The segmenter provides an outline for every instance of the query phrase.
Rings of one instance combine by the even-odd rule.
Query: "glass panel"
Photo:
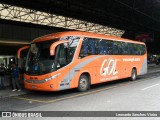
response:
[[[70,36],[66,36],[68,37],[62,37],[61,39],[57,39],[45,41],[35,43],[31,44],[31,46],[27,56],[26,65],[26,71],[25,69],[26,74],[35,75],[39,75],[48,73],[58,69],[70,63],[72,60],[75,53],[75,51],[78,45],[80,37]],[[71,41],[68,43],[63,43],[57,46],[56,48],[56,52],[54,56],[50,56],[50,46],[55,42],[59,40],[67,40]],[[55,57],[58,56],[57,58]]]
[[[52,71],[54,64],[54,56],[50,56],[50,46],[52,43],[57,41],[59,39],[54,39],[56,40],[53,40],[41,42],[31,44],[31,46],[27,57],[26,64],[26,73],[29,74],[35,75],[40,74],[44,74],[49,72]]]
[[[108,54],[111,55],[113,54],[113,41],[109,40],[108,41]]]
[[[108,41],[106,40],[100,40],[99,43],[99,54],[103,55],[107,55],[109,51],[108,50]]]
[[[118,46],[118,42],[117,41],[113,41],[112,47],[113,49],[113,53],[114,55],[118,55],[119,54],[119,50],[118,52],[119,49]]]
[[[129,48],[128,43],[124,42],[123,42],[122,46],[123,44],[123,53],[124,55],[128,55],[129,53]]]
[[[138,54],[140,55],[144,55],[146,51],[145,48],[145,46],[144,45],[140,45],[140,44],[136,47],[138,47]]]
[[[101,39],[93,38],[84,38],[84,40],[83,40],[81,48],[79,57],[82,58],[89,55],[95,55],[99,54],[99,50],[100,46],[99,48],[100,45],[99,40]]]
[[[61,44],[59,47],[58,55],[57,60],[57,69],[61,68],[67,65],[72,61],[75,54],[76,49],[78,45],[80,38],[80,37],[75,36],[72,36],[68,37],[64,37],[60,39],[63,40],[68,40],[70,41],[68,45],[68,43]]]

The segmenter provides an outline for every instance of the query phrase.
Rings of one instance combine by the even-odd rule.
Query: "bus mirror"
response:
[[[66,41],[58,41],[53,43],[50,47],[50,54],[51,56],[55,55],[55,50],[58,45],[64,43],[69,43],[69,40],[64,40]]]
[[[18,50],[17,55],[18,59],[20,59],[21,55],[20,57],[21,51],[22,51],[29,48],[31,46],[26,46],[22,47]]]

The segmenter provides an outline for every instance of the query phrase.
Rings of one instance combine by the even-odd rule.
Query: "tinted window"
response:
[[[98,50],[98,54],[105,55],[109,54],[109,42],[106,40],[100,40],[99,43]]]
[[[146,51],[145,45],[136,44],[132,43],[123,42],[119,41],[108,40],[104,39],[88,38],[84,38],[81,49],[80,56],[81,57],[87,56],[90,55],[99,55],[97,54],[102,55],[143,55],[147,52]]]
[[[84,57],[90,55],[95,55],[99,53],[99,43],[100,39],[92,38],[84,38],[84,40],[83,40],[80,52],[80,57]]]
[[[146,52],[145,46],[143,45],[139,45],[141,44],[137,45],[138,51],[139,56],[140,55],[144,55]]]
[[[108,54],[111,55],[113,54],[113,41],[109,40],[108,41]]]
[[[117,41],[113,41],[112,44],[112,51],[113,49],[112,54],[115,55],[119,52],[118,51]]]
[[[136,55],[137,53],[137,49],[135,44],[131,43],[129,43],[130,54],[132,55]]]
[[[123,49],[122,42],[117,42],[118,51],[118,55],[122,55],[123,53]]]
[[[146,53],[146,49],[145,45],[137,44],[132,43],[128,43],[129,45],[130,54],[133,55],[144,55]]]
[[[129,47],[128,43],[124,42],[122,43],[123,53],[125,55],[129,55],[130,54]]]

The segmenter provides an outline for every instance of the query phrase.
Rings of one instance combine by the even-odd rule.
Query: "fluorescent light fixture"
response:
[[[3,43],[8,44],[6,43],[11,44],[30,44],[30,42],[25,42],[21,41],[23,42],[17,41],[4,41],[0,40],[0,43]]]

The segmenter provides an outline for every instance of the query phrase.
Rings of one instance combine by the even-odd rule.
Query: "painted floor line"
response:
[[[51,103],[64,100],[78,97],[91,94],[104,91],[105,90],[107,90],[120,87],[124,86],[138,82],[141,82],[139,81],[133,81],[135,82],[131,82],[127,83],[129,82],[123,84],[111,86],[112,87],[103,88],[98,90],[90,91],[92,92],[87,92],[80,94],[67,97],[57,99],[53,100],[46,101],[48,102],[46,103]]]
[[[55,99],[53,100],[44,100],[46,101],[43,100],[31,99],[20,97],[12,97],[14,98],[24,100],[36,102],[47,103],[51,103],[64,100],[69,99],[70,99],[82,96],[91,94],[103,91],[109,89],[115,88],[119,86],[111,86],[113,87],[109,87],[107,88],[101,89],[94,91],[84,93],[80,94],[67,97]]]
[[[55,100],[51,100],[47,101],[47,103],[51,103],[64,100],[70,99],[82,96],[88,95],[99,92],[109,89],[112,89],[120,86],[114,86],[106,88],[93,91],[80,94],[67,97],[56,99]]]
[[[97,90],[92,91],[83,93],[81,94],[71,96],[62,98],[58,98],[53,100],[45,100],[31,99],[20,97],[12,97],[14,98],[23,100],[36,102],[43,103],[51,103],[60,101],[74,98],[87,95],[99,92],[106,90],[115,88],[125,86],[131,84],[133,84],[139,82],[144,81],[148,79],[150,79],[152,78],[149,78],[145,79],[144,79],[136,81],[131,82],[123,83],[119,85],[112,86],[110,87],[104,88]]]
[[[160,84],[157,84],[153,85],[146,87],[140,90],[144,90],[149,89],[153,87],[158,86]]]
[[[12,97],[14,98],[22,100],[30,101],[35,102],[46,103],[46,101],[34,99],[30,99],[21,97]]]

